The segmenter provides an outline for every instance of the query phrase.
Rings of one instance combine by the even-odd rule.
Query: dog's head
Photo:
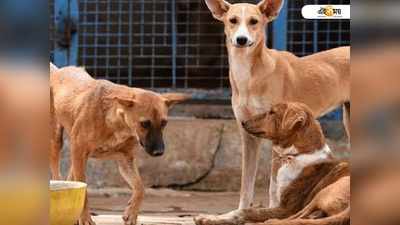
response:
[[[113,97],[115,104],[115,116],[119,123],[127,126],[132,133],[137,136],[138,140],[147,153],[153,156],[161,156],[164,152],[165,147],[163,137],[163,131],[167,124],[168,120],[168,110],[174,105],[190,98],[190,95],[176,93],[160,94],[135,88],[136,91],[129,94],[114,95]]]
[[[265,27],[267,23],[273,20],[278,16],[283,4],[283,0],[262,0],[258,5],[245,3],[231,4],[224,0],[204,0],[215,18],[223,22],[225,26],[225,33],[227,37],[227,44],[239,48],[250,48],[257,45],[262,42],[265,42]]]
[[[249,133],[255,136],[272,140],[273,141],[289,140],[302,128],[303,128],[312,122],[314,118],[311,111],[305,104],[299,103],[279,103],[272,106],[270,110],[266,113],[259,115],[255,116],[247,121],[242,123],[244,129]]]

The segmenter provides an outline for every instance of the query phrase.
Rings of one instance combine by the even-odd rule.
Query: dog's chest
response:
[[[133,148],[135,144],[135,138],[131,136],[126,136],[122,137],[113,135],[107,139],[97,144],[96,148],[92,152],[90,156],[94,158],[100,158],[112,156],[112,155],[120,153],[125,150],[129,149],[133,149]]]
[[[255,115],[263,113],[267,110],[271,103],[265,96],[261,96],[251,92],[250,82],[251,76],[251,67],[249,63],[242,63],[241,64],[237,63],[232,63],[231,68],[232,78],[237,90],[236,96],[234,100],[233,105],[235,112],[236,117],[241,120],[245,120]]]
[[[276,182],[276,199],[279,201],[274,204],[279,206],[282,193],[295,179],[297,179],[305,167],[321,162],[329,158],[330,150],[326,144],[323,149],[315,151],[314,153],[300,155],[292,159],[291,161],[284,164],[280,167],[277,173]]]

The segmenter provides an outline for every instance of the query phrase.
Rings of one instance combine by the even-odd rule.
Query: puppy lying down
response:
[[[306,105],[299,103],[280,103],[273,106],[269,112],[254,117],[242,123],[245,130],[255,136],[272,140],[273,144],[273,151],[272,158],[274,164],[271,176],[273,199],[270,199],[271,208],[254,208],[239,210],[236,217],[218,216],[208,216],[200,215],[194,219],[197,225],[225,225],[251,223],[255,223],[283,225],[327,225],[350,224],[350,172],[348,162],[336,160],[326,142],[319,123],[313,116],[312,112]]]

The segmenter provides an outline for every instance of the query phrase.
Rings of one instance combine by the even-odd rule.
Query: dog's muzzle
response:
[[[248,38],[244,36],[238,36],[240,37],[236,37],[233,41],[233,45],[238,48],[243,48],[250,47],[255,43],[251,41],[250,42],[249,38]]]

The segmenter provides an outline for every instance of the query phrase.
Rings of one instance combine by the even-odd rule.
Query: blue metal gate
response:
[[[156,88],[206,90],[222,90],[222,98],[229,98],[228,62],[227,58],[222,24],[213,19],[203,0],[50,0],[50,26],[51,58],[57,65],[62,66],[71,64],[85,66],[89,73],[99,78],[105,78],[117,83],[146,88]],[[267,29],[268,41],[267,46],[282,50],[287,50],[301,56],[338,46],[350,44],[350,22],[346,20],[305,20],[301,18],[300,10],[304,4],[349,4],[351,0],[286,0],[280,15],[276,21]],[[258,3],[258,0],[251,0],[246,2]]]

